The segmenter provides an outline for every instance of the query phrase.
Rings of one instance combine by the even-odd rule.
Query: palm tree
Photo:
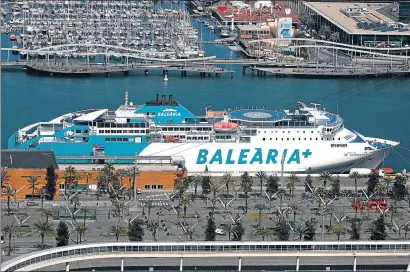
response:
[[[303,238],[306,233],[307,233],[308,229],[308,228],[305,223],[303,223],[299,225],[294,229],[294,232],[298,234],[299,238],[299,239],[301,242]]]
[[[263,187],[263,183],[268,177],[268,176],[265,171],[260,171],[255,174],[255,176],[259,179],[260,185],[260,199],[262,196]]]
[[[80,243],[80,244],[82,243],[82,239],[88,229],[87,225],[83,224],[84,223],[79,223],[75,222],[74,227],[75,232],[76,230],[77,238],[77,244]]]
[[[29,184],[29,188],[32,189],[32,201],[34,198],[34,193],[36,189],[36,185],[37,187],[39,184],[38,179],[37,181],[38,177],[36,176],[32,176],[34,175],[30,176],[29,176],[27,181]]]
[[[130,184],[130,191],[130,197],[132,194],[134,198],[136,198],[135,191],[136,193],[136,186],[137,186],[136,182],[136,178],[139,174],[139,171],[137,167],[133,166],[127,169],[128,172],[128,176],[132,177],[132,184]],[[131,193],[131,192],[135,192],[133,193]]]
[[[319,177],[319,180],[323,181],[323,185],[326,189],[327,182],[331,180],[332,176],[328,171],[324,171],[326,172],[321,173]]]
[[[49,221],[49,217],[53,217],[53,212],[49,209],[43,209],[42,207],[41,211],[41,215],[45,217],[46,219],[47,224]]]
[[[322,200],[320,199],[323,199],[326,193],[326,188],[324,187],[319,187],[317,188],[316,189],[314,193],[315,193],[315,194],[318,198],[319,208],[320,208],[322,204]]]
[[[110,227],[112,234],[113,232],[116,237],[117,243],[118,241],[120,236],[124,234],[125,232],[125,228],[119,223],[116,224]]]
[[[259,214],[259,218],[258,223],[259,229],[261,226],[261,219],[262,211],[267,209],[267,207],[265,205],[258,203],[256,204],[255,205],[255,209],[257,209]]]
[[[84,225],[86,224],[87,213],[90,213],[91,211],[91,209],[90,208],[86,206],[83,206],[78,210],[83,213]]]
[[[236,228],[235,224],[231,223],[224,223],[223,227],[222,227],[226,234],[227,232],[228,236],[228,240],[231,241],[231,235],[235,233]]]
[[[357,171],[353,172],[350,176],[350,178],[353,178],[355,182],[355,190],[356,196],[358,192],[357,189],[357,179],[359,179],[361,177],[359,173]]]
[[[287,185],[286,185],[289,190],[289,195],[292,195],[293,197],[293,191],[295,187],[295,183],[296,185],[299,181],[299,178],[295,175],[297,174],[292,174],[288,177],[287,181]]]
[[[11,197],[15,196],[15,191],[8,183],[5,188],[5,194],[7,198],[7,215],[10,215],[11,210],[10,205],[10,203]]]
[[[343,225],[339,224],[340,225],[333,226],[331,230],[333,234],[335,234],[337,237],[338,242],[340,240],[340,236],[344,236],[346,233],[346,229]]]
[[[280,200],[280,208],[282,208],[282,205],[283,199],[286,195],[286,190],[282,187],[278,189],[277,195],[279,196]]]
[[[241,175],[241,180],[240,187],[243,192],[244,192],[245,196],[245,213],[247,213],[248,209],[248,195],[251,191],[252,193],[252,186],[253,182],[251,177],[249,176],[248,172],[243,172],[245,173]]]
[[[12,249],[11,246],[11,241],[13,237],[19,237],[21,234],[21,230],[19,226],[12,223],[3,227],[2,233],[8,238],[8,251],[7,256],[10,256],[11,254]]]
[[[91,180],[92,176],[93,175],[89,172],[85,172],[83,177],[86,179],[86,195],[88,195],[89,189],[89,180]]]
[[[226,192],[228,196],[230,195],[229,192],[230,184],[231,186],[234,182],[232,175],[230,173],[226,173],[222,178],[222,184],[225,185],[226,189]]]
[[[216,201],[217,194],[221,187],[221,180],[219,179],[211,179],[210,182],[210,188],[213,196],[212,201],[212,214],[214,213]]]
[[[188,182],[189,184],[194,186],[194,194],[196,198],[197,195],[197,190],[198,186],[201,182],[202,178],[200,176],[194,175],[196,176],[189,176],[188,178]]]
[[[124,169],[121,169],[117,170],[117,173],[120,178],[121,187],[123,184],[123,178],[127,176],[128,176],[128,171]]]
[[[254,235],[261,236],[263,241],[265,241],[265,237],[272,237],[274,234],[274,230],[272,228],[266,227],[261,227],[263,228],[258,228],[255,233],[256,234]]]
[[[186,225],[186,215],[187,207],[191,205],[191,200],[190,196],[186,193],[185,193],[182,195],[181,204],[183,206],[184,212],[183,216],[184,218],[184,225]]]
[[[296,217],[297,213],[300,208],[299,204],[297,203],[292,203],[291,202],[290,207],[293,213],[293,221],[296,221]]]
[[[44,249],[44,237],[46,236],[53,235],[54,231],[52,223],[46,222],[48,221],[43,221],[43,219],[39,219],[34,225],[33,228],[40,234],[41,240],[41,249]]]
[[[67,189],[69,183],[71,189],[71,185],[75,178],[76,172],[75,168],[73,166],[69,166],[65,168],[65,171],[63,176],[64,180],[64,192],[67,197]]]

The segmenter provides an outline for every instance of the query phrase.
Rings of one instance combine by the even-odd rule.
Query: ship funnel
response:
[[[156,104],[158,107],[159,103],[159,95],[157,92],[156,97]]]
[[[173,100],[172,95],[169,95],[169,104],[172,105],[173,104]]]
[[[165,105],[166,103],[166,95],[162,95],[162,105]]]

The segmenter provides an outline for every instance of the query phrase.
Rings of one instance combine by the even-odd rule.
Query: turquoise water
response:
[[[128,88],[131,102],[141,103],[154,98],[156,93],[163,94],[173,94],[175,99],[196,114],[204,114],[205,106],[211,106],[214,110],[238,106],[270,106],[274,108],[294,108],[297,101],[312,102],[321,102],[328,110],[336,112],[338,107],[339,113],[345,121],[346,127],[355,130],[364,135],[400,141],[402,147],[410,148],[410,128],[408,120],[410,116],[410,96],[409,79],[401,77],[391,78],[343,79],[314,79],[278,78],[271,76],[259,77],[249,74],[243,75],[239,66],[229,68],[238,70],[232,80],[228,75],[221,78],[201,78],[197,75],[189,75],[182,79],[179,74],[170,72],[169,81],[164,84],[162,72],[152,73],[146,76],[141,72],[127,76],[96,76],[81,78],[54,77],[33,75],[20,70],[3,69],[1,74],[2,104],[2,115],[1,144],[4,149],[7,145],[7,139],[17,129],[38,121],[47,121],[67,112],[90,108],[108,108],[115,109],[124,102],[124,91]],[[404,167],[410,168],[410,152],[400,148],[395,148],[405,159],[394,151],[386,161],[384,166],[391,166],[398,170]],[[211,45],[204,45],[207,55],[216,55],[223,58],[237,57],[237,52],[232,52],[223,46]],[[211,40],[214,34],[209,32],[202,26],[202,35],[204,40]],[[2,47],[11,47],[8,36],[2,35]],[[7,57],[2,53],[2,60]],[[200,23],[194,22],[199,27]]]

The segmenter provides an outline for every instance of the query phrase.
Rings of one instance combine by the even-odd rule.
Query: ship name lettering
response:
[[[300,152],[298,148],[290,152],[288,149],[284,149],[279,157],[279,151],[276,149],[268,149],[268,151],[263,152],[262,148],[256,148],[252,150],[250,149],[242,149],[234,155],[234,149],[228,149],[226,153],[221,149],[216,149],[215,152],[211,153],[206,149],[200,149],[198,153],[196,164],[225,164],[229,165],[236,164],[276,164],[282,161],[287,164],[300,164],[301,158],[301,154],[303,158],[308,158],[312,153],[309,148],[304,151]],[[288,156],[286,155],[291,154]]]

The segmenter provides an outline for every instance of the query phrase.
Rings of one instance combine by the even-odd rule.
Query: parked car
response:
[[[222,229],[218,228],[215,230],[215,232],[216,234],[221,235],[225,235],[226,234]]]
[[[142,190],[141,189],[137,189],[136,193],[138,194],[142,194]]]

